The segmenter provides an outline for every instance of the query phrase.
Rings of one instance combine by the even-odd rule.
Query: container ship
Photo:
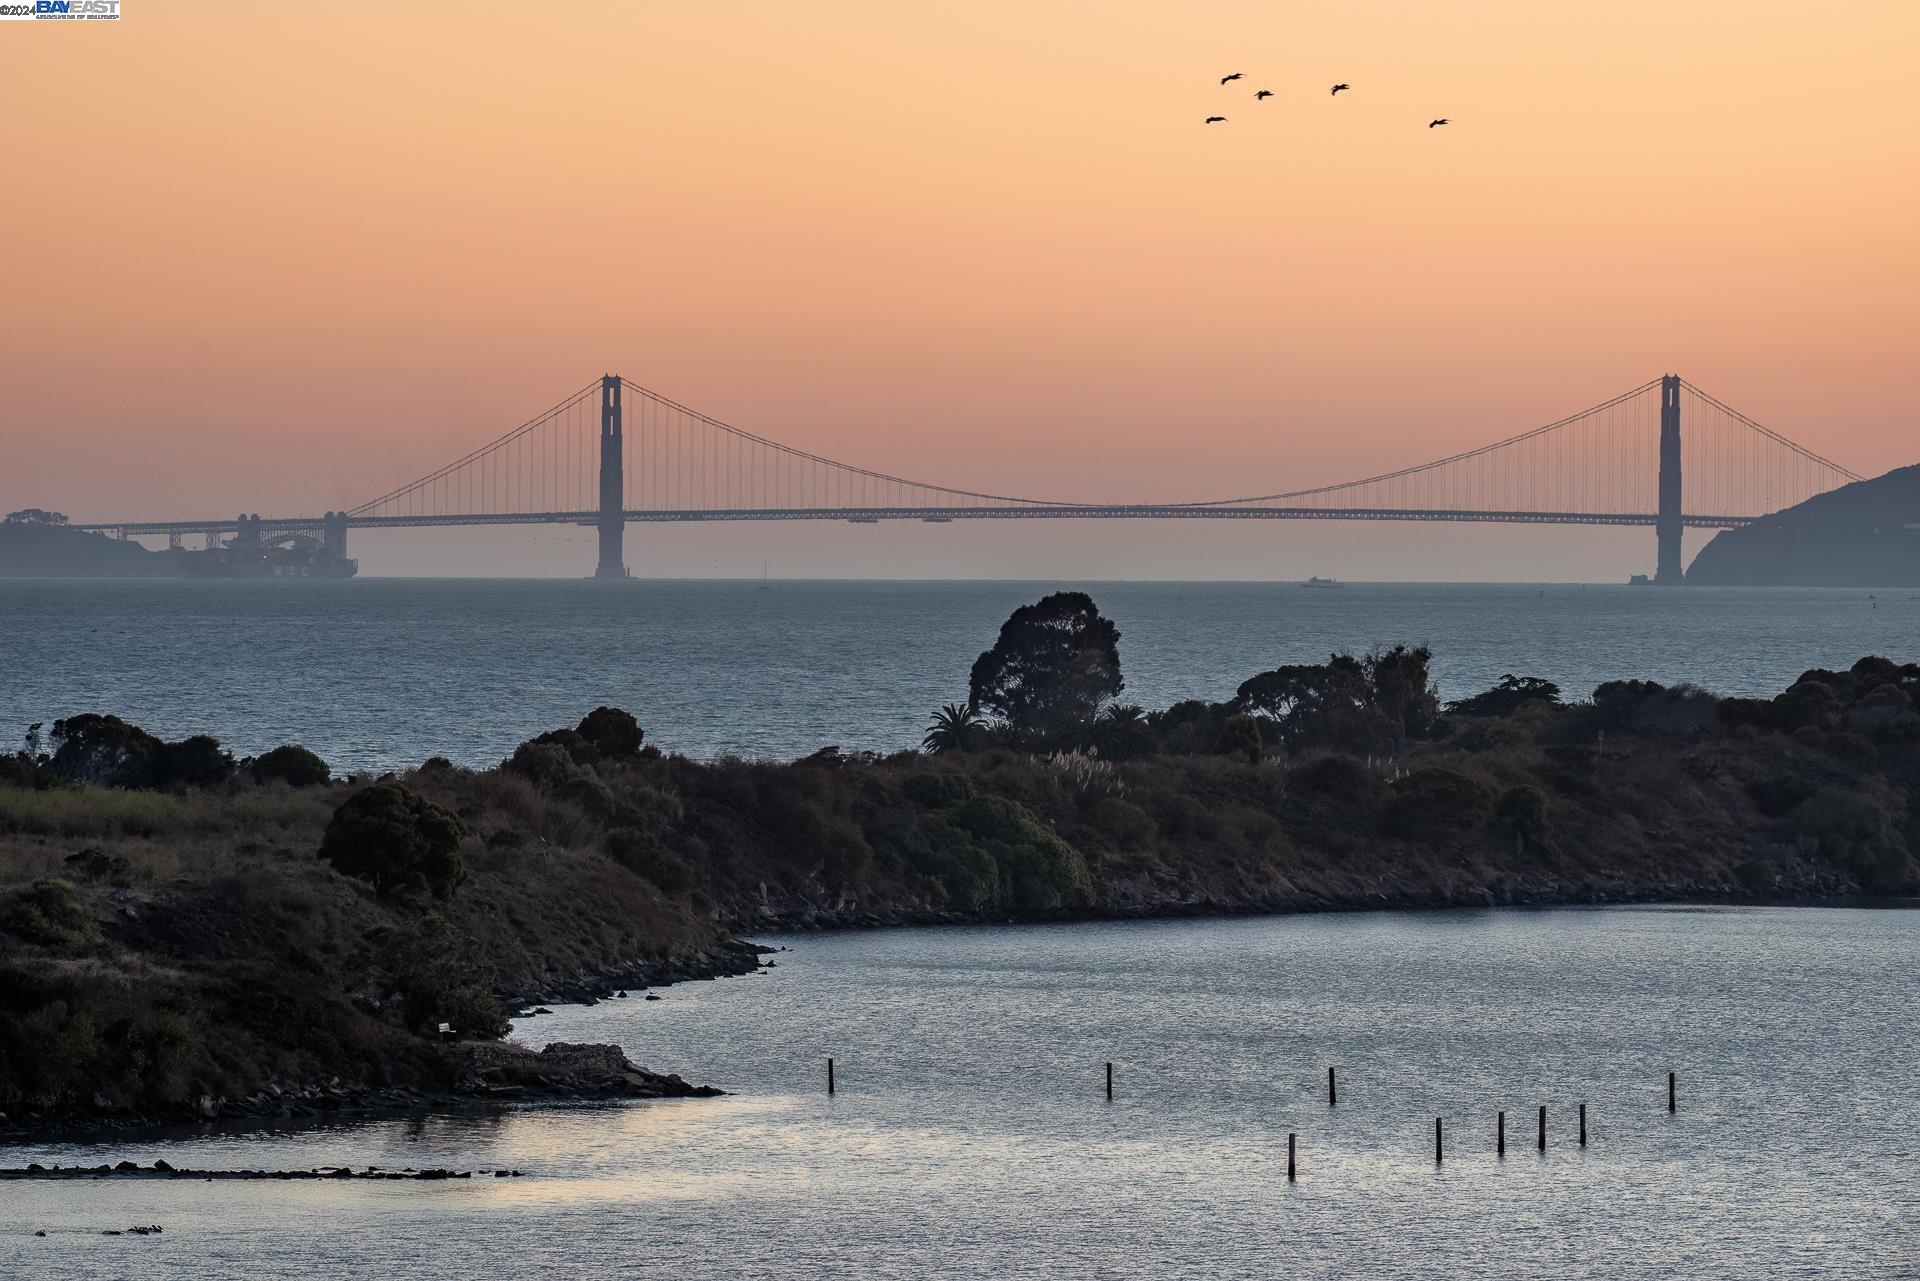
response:
[[[357,575],[357,560],[328,553],[316,540],[299,538],[287,545],[256,548],[229,546],[199,551],[177,551],[173,553],[182,575],[195,578],[318,578],[341,579]]]

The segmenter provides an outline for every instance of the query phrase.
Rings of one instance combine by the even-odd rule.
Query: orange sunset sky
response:
[[[331,5],[125,0],[119,23],[0,23],[5,232],[0,244],[0,510],[38,504],[84,519],[310,512],[351,505],[467,451],[610,369],[749,430],[835,458],[952,485],[1062,499],[1177,501],[1338,481],[1492,441],[1675,370],[1756,418],[1867,475],[1920,460],[1920,104],[1912,72],[1920,5],[1713,0],[1684,3],[839,3]],[[636,574],[837,576],[1618,579],[1653,565],[1652,532],[1319,524],[983,522],[957,525],[633,527],[627,559]],[[586,530],[357,532],[363,573],[585,573],[593,566]]]

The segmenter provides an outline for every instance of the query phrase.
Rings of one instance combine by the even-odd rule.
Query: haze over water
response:
[[[934,706],[966,697],[968,669],[1012,609],[1066,584],[962,582],[629,582],[357,580],[337,583],[0,581],[8,651],[0,663],[0,733],[82,712],[113,712],[166,737],[210,732],[244,755],[290,741],[307,744],[340,770],[408,767],[437,754],[474,767],[498,762],[522,740],[609,703],[635,712],[655,744],[692,756],[798,757],[824,746],[888,751],[916,745]],[[1868,652],[1914,661],[1920,604],[1910,593],[1776,589],[1665,590],[1573,585],[1358,584],[1322,592],[1287,583],[1096,583],[1083,585],[1120,628],[1126,699],[1154,709],[1185,698],[1224,699],[1258,670],[1404,641],[1431,645],[1443,697],[1472,694],[1508,672],[1549,677],[1580,698],[1603,680],[1632,677],[1695,682],[1724,695],[1775,694],[1810,666],[1846,666]]]

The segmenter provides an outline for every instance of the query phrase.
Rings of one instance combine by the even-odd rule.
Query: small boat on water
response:
[[[1316,589],[1331,589],[1340,588],[1345,586],[1336,579],[1313,576],[1300,585],[1305,588]]]

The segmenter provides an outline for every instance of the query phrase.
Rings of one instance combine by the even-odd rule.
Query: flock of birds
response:
[[[1235,72],[1222,77],[1219,84],[1224,87],[1230,83],[1244,78],[1244,73]],[[1228,122],[1228,117],[1221,115],[1211,115],[1205,118],[1204,124],[1223,123]],[[1335,83],[1330,90],[1330,95],[1336,95],[1351,88],[1348,83]],[[1257,103],[1273,96],[1273,91],[1261,88],[1254,96]],[[1447,118],[1435,118],[1426,126],[1430,129],[1451,123]]]

